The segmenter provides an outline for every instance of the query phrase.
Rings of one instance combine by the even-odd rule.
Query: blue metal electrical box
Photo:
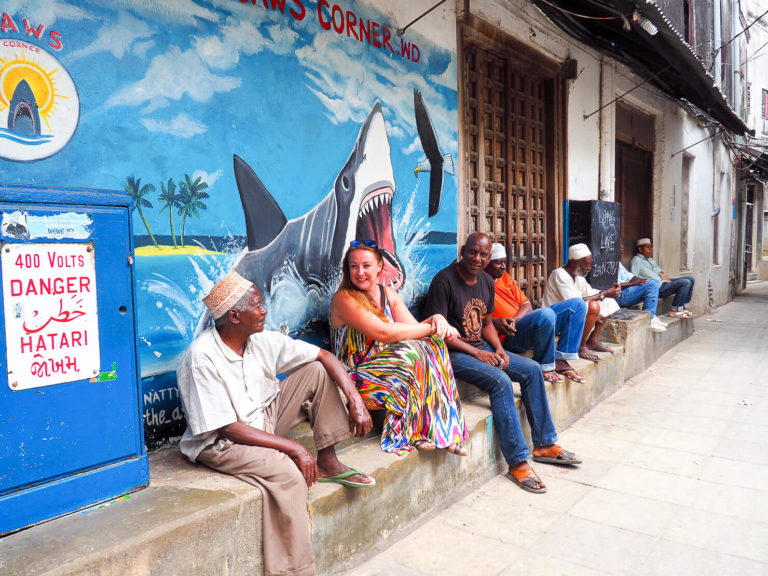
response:
[[[149,475],[139,400],[139,372],[136,337],[131,198],[123,193],[50,187],[0,184],[0,290],[3,314],[0,329],[0,535],[117,497],[148,485]]]

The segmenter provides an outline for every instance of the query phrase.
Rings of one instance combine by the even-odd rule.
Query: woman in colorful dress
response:
[[[333,351],[346,366],[369,410],[383,409],[387,411],[381,441],[382,450],[399,454],[416,450],[444,449],[461,456],[468,455],[462,444],[468,436],[448,352],[443,340],[455,338],[458,334],[440,314],[418,323],[396,292],[378,284],[377,277],[383,266],[381,254],[373,241],[353,241],[344,258],[341,284],[331,303],[330,318]]]

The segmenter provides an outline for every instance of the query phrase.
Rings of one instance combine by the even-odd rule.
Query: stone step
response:
[[[4,574],[55,575],[93,574],[122,576],[158,574],[209,575],[213,574],[256,575],[263,573],[261,545],[261,492],[239,480],[187,462],[173,445],[150,453],[150,487],[108,504],[82,511],[0,538],[0,563]],[[505,468],[494,433],[488,398],[462,382],[460,388],[470,433],[468,458],[441,451],[411,453],[400,457],[380,451],[378,433],[345,446],[340,453],[343,461],[377,477],[374,489],[353,489],[331,484],[317,484],[310,492],[313,538],[318,574],[327,574],[359,560],[373,545],[404,531],[428,512],[450,503]],[[598,364],[581,360],[572,363],[587,379],[582,385],[568,380],[546,386],[553,419],[560,431],[624,383],[627,368],[638,369],[692,333],[693,321],[674,319],[665,333],[648,333],[648,314],[633,314],[623,319],[616,319],[607,335],[616,341],[614,354],[602,353]],[[528,431],[523,408],[517,401],[523,429]],[[629,353],[637,355],[637,360],[628,361]]]

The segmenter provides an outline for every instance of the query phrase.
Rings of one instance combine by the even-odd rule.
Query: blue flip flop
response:
[[[356,469],[353,468],[334,476],[318,478],[318,482],[331,483],[337,483],[346,486],[357,488],[362,488],[373,487],[376,483],[374,478]],[[351,481],[345,479],[356,474],[371,478],[372,482],[370,483],[364,483]]]

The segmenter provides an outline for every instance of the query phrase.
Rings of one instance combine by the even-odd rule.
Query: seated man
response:
[[[580,464],[574,455],[555,444],[557,436],[550,414],[541,367],[536,361],[504,351],[491,320],[494,304],[494,285],[491,277],[483,272],[490,258],[491,240],[486,234],[475,233],[470,235],[461,251],[461,260],[438,272],[430,286],[424,308],[425,315],[442,314],[459,333],[460,337],[447,342],[455,376],[472,384],[489,394],[494,423],[508,468],[508,477],[524,490],[534,493],[545,493],[547,488],[528,463],[529,453],[517,413],[512,381],[520,382],[523,401],[531,428],[534,461],[555,464]]]
[[[567,362],[578,357],[578,349],[586,315],[587,305],[581,298],[574,298],[534,310],[529,300],[523,293],[513,278],[506,272],[507,257],[504,245],[497,243],[492,244],[490,261],[485,270],[494,279],[495,299],[492,321],[506,350],[517,353],[532,349],[534,358],[541,366],[545,380],[556,382],[563,381],[558,374],[562,374],[578,383],[585,379]],[[559,336],[556,349],[555,335]]]
[[[188,425],[180,444],[181,452],[191,460],[236,477],[259,488],[263,495],[263,539],[265,574],[304,576],[315,574],[307,500],[308,490],[316,481],[330,481],[356,487],[369,487],[375,485],[375,479],[338,462],[334,445],[352,434],[363,436],[371,430],[371,418],[346,370],[332,354],[308,343],[295,340],[276,332],[264,331],[266,312],[259,292],[253,284],[232,270],[203,300],[216,321],[190,345],[177,370],[178,385]],[[317,449],[317,460],[299,443],[282,436],[303,420],[310,420]],[[348,415],[337,388],[338,383],[350,403]],[[279,383],[277,374],[291,374]]]
[[[685,318],[693,318],[693,313],[688,309],[692,297],[695,280],[691,275],[679,278],[671,278],[664,274],[663,269],[652,259],[653,247],[650,238],[643,238],[637,241],[638,254],[633,257],[630,263],[632,273],[642,278],[656,279],[660,284],[658,297],[663,298],[674,295],[674,297],[669,315],[674,317]]]
[[[618,281],[622,290],[621,294],[617,299],[619,306],[623,308],[628,308],[642,301],[644,310],[650,311],[651,317],[650,328],[652,331],[661,332],[666,331],[667,327],[656,315],[656,309],[658,300],[659,286],[658,282],[654,279],[646,279],[635,276],[624,267],[621,261],[619,261],[618,276]],[[619,239],[620,254],[624,255],[624,247],[623,242]]]
[[[593,351],[612,352],[600,343],[599,338],[607,318],[620,308],[615,299],[622,293],[618,283],[614,283],[610,289],[599,291],[591,287],[584,277],[588,274],[592,267],[592,254],[586,244],[575,244],[569,248],[567,264],[552,271],[546,284],[543,300],[544,306],[550,306],[555,303],[573,298],[581,298],[587,302],[588,308],[578,354],[582,358],[596,362],[600,359]]]

